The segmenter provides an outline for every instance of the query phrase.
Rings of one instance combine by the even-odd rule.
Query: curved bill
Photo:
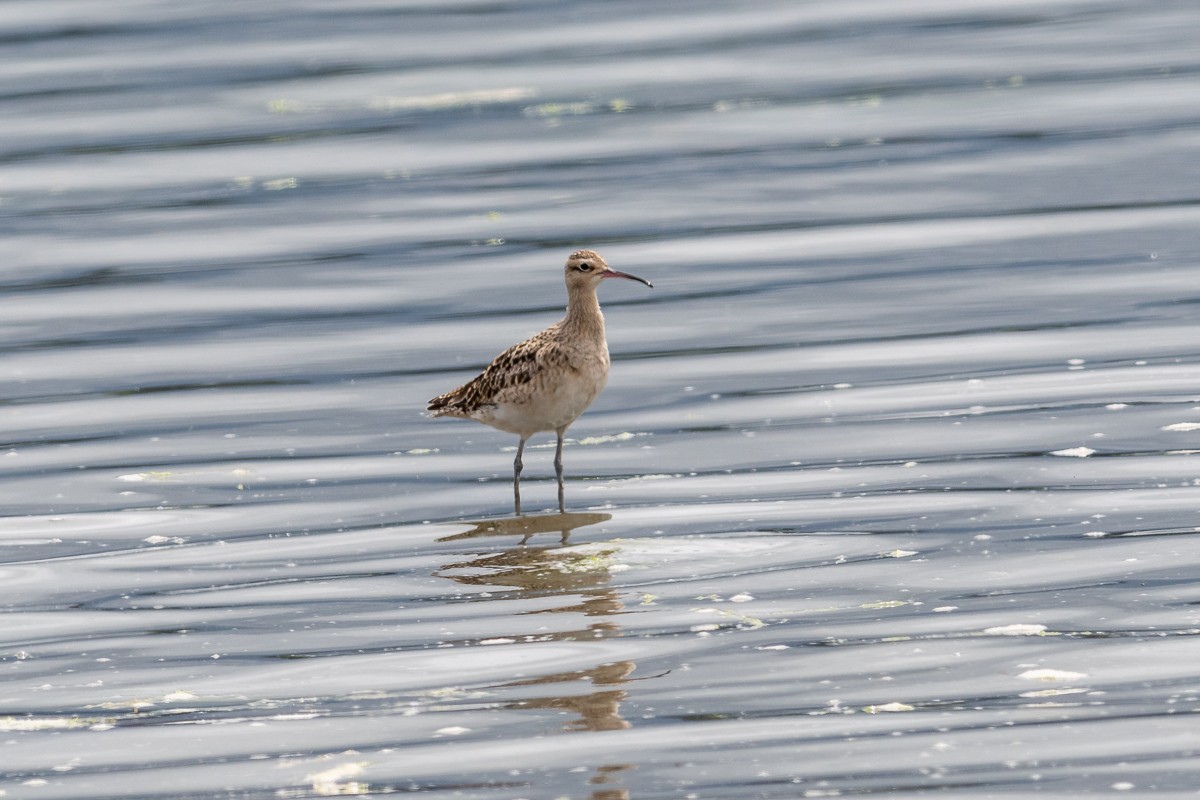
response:
[[[653,288],[653,284],[643,278],[630,274],[617,271],[610,269],[606,269],[601,275],[605,278],[623,278],[628,279],[642,283],[651,288]]]

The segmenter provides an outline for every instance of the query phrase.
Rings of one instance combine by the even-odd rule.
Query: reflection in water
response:
[[[561,533],[560,543],[565,544],[571,531],[578,528],[611,520],[611,514],[601,513],[571,513],[570,512],[537,516],[518,516],[506,518],[483,520],[473,523],[474,527],[469,531],[440,538],[441,542],[481,537],[521,535],[523,537],[519,544],[524,545],[534,535],[539,533],[556,532]]]
[[[517,709],[541,708],[567,710],[578,713],[580,718],[564,725],[565,730],[582,731],[618,730],[630,727],[630,723],[619,715],[619,704],[628,694],[623,690],[611,689],[580,696],[552,696],[519,701],[505,707]],[[503,684],[510,687],[547,684],[588,679],[594,686],[619,685],[627,682],[636,665],[629,660],[598,665],[592,669],[551,674],[532,679]]]
[[[625,608],[615,591],[610,588],[609,552],[578,554],[562,549],[574,529],[610,520],[610,513],[563,513],[530,517],[526,516],[478,521],[469,531],[440,538],[440,542],[494,537],[521,536],[520,542],[506,550],[446,564],[434,574],[465,584],[516,588],[518,595],[541,596],[574,595],[569,603],[533,613],[580,613],[592,619],[585,629],[560,630],[537,637],[537,641],[584,641],[620,637],[620,627],[609,618]],[[503,708],[515,710],[544,709],[572,712],[574,717],[562,726],[565,731],[609,731],[630,728],[630,723],[620,715],[620,705],[628,695],[620,686],[628,682],[637,665],[634,661],[603,662],[587,669],[553,673],[501,685],[506,688],[568,684],[587,679],[596,690],[581,694],[551,694],[504,703]],[[608,785],[614,776],[634,768],[633,764],[599,764],[589,783],[606,788],[594,790],[592,800],[620,800],[629,796],[625,789]],[[558,532],[562,535],[557,545],[527,546],[529,539],[537,533]]]
[[[599,766],[596,770],[596,774],[589,779],[589,783],[596,785],[604,785],[621,773],[633,769],[634,765],[620,764]],[[592,800],[628,800],[629,794],[627,789],[613,787],[595,790],[591,795]]]
[[[466,585],[515,587],[522,594],[541,596],[564,594],[578,595],[580,600],[541,613],[580,612],[590,617],[606,617],[620,612],[624,607],[614,591],[607,589],[611,551],[577,553],[561,549],[573,529],[610,520],[612,515],[601,513],[567,513],[533,517],[518,517],[479,521],[472,530],[438,539],[444,541],[518,535],[522,537],[515,547],[484,555],[475,555],[464,561],[446,564],[434,573]],[[547,636],[544,640],[587,640],[616,636],[619,628],[605,618],[582,631],[561,631]],[[559,545],[526,546],[528,541],[534,534],[552,531],[561,533]]]

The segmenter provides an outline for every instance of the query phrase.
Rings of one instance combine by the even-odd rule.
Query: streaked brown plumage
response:
[[[604,279],[620,277],[652,285],[642,278],[611,270],[599,254],[589,249],[570,254],[564,271],[569,300],[565,318],[532,337],[505,350],[490,363],[480,375],[457,389],[430,400],[428,408],[432,417],[448,416],[472,419],[521,437],[514,463],[514,497],[516,514],[521,514],[520,477],[524,444],[534,433],[553,430],[558,435],[555,463],[560,511],[565,511],[562,463],[562,448],[565,431],[586,409],[605,386],[610,362],[605,336],[604,321],[595,290]]]

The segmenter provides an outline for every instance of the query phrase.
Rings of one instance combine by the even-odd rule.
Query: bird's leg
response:
[[[526,442],[526,438],[521,438],[519,443],[518,448],[514,462],[514,491],[515,515],[521,515],[520,476],[523,466],[522,456],[524,447]]]
[[[556,453],[554,463],[558,487],[558,501],[560,513],[565,513],[563,469],[562,454],[565,428],[557,429],[557,440]]]

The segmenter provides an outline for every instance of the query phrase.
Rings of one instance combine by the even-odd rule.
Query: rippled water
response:
[[[0,796],[24,798],[264,798],[401,793],[450,798],[688,798],[1195,793],[1200,751],[1200,338],[1198,289],[1200,24],[1191,1],[720,3],[90,3],[44,0],[0,4],[6,73],[0,129],[0,470],[0,675]],[[502,348],[556,320],[564,301],[561,261],[581,246],[656,284],[603,286],[614,365],[608,389],[568,434],[566,514],[556,514],[552,435],[525,453],[525,517],[511,518],[512,437],[472,423],[424,418],[424,400],[466,380]]]

